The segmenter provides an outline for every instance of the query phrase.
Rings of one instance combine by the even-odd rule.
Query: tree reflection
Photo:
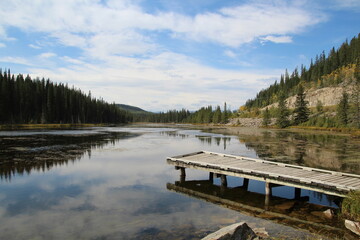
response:
[[[109,144],[114,145],[122,139],[135,137],[139,135],[137,134],[122,132],[103,132],[98,134],[76,135],[35,135],[27,136],[5,137],[0,137],[0,179],[3,180],[10,181],[13,176],[18,175],[30,174],[34,171],[43,172],[48,171],[53,167],[65,165],[78,161],[86,155],[90,158],[92,149],[100,149]]]
[[[360,139],[352,139],[346,136],[317,133],[301,132],[261,130],[257,130],[256,134],[238,133],[238,138],[241,143],[244,143],[247,148],[255,151],[260,158],[268,160],[300,165],[337,171],[360,174],[360,150],[359,152],[360,143]]]

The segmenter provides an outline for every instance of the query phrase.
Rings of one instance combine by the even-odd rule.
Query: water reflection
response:
[[[176,130],[172,130],[174,131],[162,131],[158,133],[161,135],[163,135],[176,138],[180,138],[184,139],[190,137],[188,134],[180,133]]]
[[[147,128],[127,126],[116,128],[89,129],[85,132],[77,131],[39,131],[35,134],[15,132],[0,135],[0,176],[5,180],[0,182],[0,230],[2,239],[165,239],[200,239],[210,232],[222,227],[236,222],[245,221],[252,227],[265,227],[271,236],[294,236],[302,239],[301,235],[292,228],[266,219],[278,219],[275,216],[262,217],[267,213],[264,209],[254,215],[244,213],[221,207],[212,203],[173,192],[167,191],[163,183],[174,182],[178,179],[178,173],[170,166],[166,164],[165,157],[203,150],[255,157],[260,153],[259,149],[263,147],[264,154],[279,151],[282,155],[286,146],[285,139],[294,136],[283,134],[278,140],[275,131],[262,131],[254,133],[210,133],[187,128],[173,128],[157,127]],[[213,192],[217,192],[215,197],[221,198],[234,195],[234,199],[245,198],[260,208],[264,206],[263,186],[249,185],[249,190],[257,193],[243,193],[230,177],[227,189],[222,196],[218,186],[210,187]],[[276,199],[289,205],[294,194],[292,189],[281,190],[276,188],[273,192]],[[316,151],[322,152],[322,144],[332,153],[337,148],[329,145],[334,143],[331,136],[321,144],[311,143]],[[350,140],[343,143],[348,146],[346,152],[336,153],[345,157],[343,161],[348,162],[354,142]],[[189,171],[187,173],[189,179],[205,179],[208,175],[201,171]],[[331,200],[322,195],[316,196],[309,195],[310,202],[322,202]],[[297,141],[305,145],[304,164],[307,164],[309,139]],[[293,205],[289,212],[306,207],[308,202]],[[314,215],[323,207],[317,206],[309,217]],[[277,213],[286,215],[289,211],[284,209]],[[283,142],[279,150],[275,148],[279,141]],[[290,140],[287,140],[289,145],[294,144]],[[231,197],[224,200],[233,201]],[[273,154],[274,158],[281,155]],[[205,189],[206,184],[200,183]],[[288,156],[282,161],[288,161]]]
[[[91,158],[91,151],[94,149],[100,149],[105,145],[110,144],[114,145],[121,139],[132,138],[138,136],[138,134],[123,132],[92,132],[80,133],[75,131],[67,135],[65,130],[64,135],[42,132],[38,132],[31,134],[28,132],[23,133],[15,132],[13,134],[0,137],[0,179],[10,181],[13,176],[18,175],[29,174],[33,171],[47,171],[56,166],[60,166],[77,161],[87,155]],[[55,133],[61,133],[60,130]]]
[[[225,137],[209,136],[205,136],[200,135],[196,136],[204,145],[205,143],[211,146],[212,144],[216,144],[218,146],[222,145],[224,150],[228,149],[227,148],[227,146],[230,142],[231,141],[231,137]]]
[[[213,130],[211,132],[236,135],[241,144],[242,143],[250,150],[254,150],[259,158],[274,161],[279,161],[287,163],[344,172],[360,174],[360,139],[352,138],[343,135],[328,133],[272,130],[235,128]]]
[[[287,225],[300,227],[314,233],[322,233],[326,232],[326,237],[338,238],[344,235],[344,230],[342,222],[338,218],[330,219],[326,218],[322,212],[330,208],[321,205],[313,204],[308,202],[309,197],[298,197],[295,199],[290,199],[273,196],[267,202],[265,195],[248,191],[246,186],[228,187],[215,185],[212,181],[206,180],[193,180],[191,181],[177,181],[174,183],[167,183],[167,189],[179,193],[206,201],[220,206],[238,211],[245,215],[257,217],[278,223]]]

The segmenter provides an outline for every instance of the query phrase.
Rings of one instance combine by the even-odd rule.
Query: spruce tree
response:
[[[341,125],[345,126],[347,125],[349,120],[348,116],[349,106],[349,98],[348,94],[344,91],[342,95],[342,97],[337,107],[337,116]]]
[[[213,115],[213,117],[212,122],[216,124],[219,123],[220,123],[222,114],[221,111],[220,106],[217,106],[217,107]]]
[[[307,107],[308,103],[305,99],[306,96],[305,95],[303,86],[300,84],[298,88],[298,90],[296,98],[294,113],[294,124],[297,125],[298,125],[307,121],[308,121],[310,112],[309,108]]]
[[[265,126],[269,126],[271,122],[271,118],[270,113],[267,107],[263,113],[263,118],[262,125]]]
[[[226,124],[228,120],[227,105],[225,101],[224,106],[224,110],[222,114],[222,117],[221,122],[225,124],[225,122]]]
[[[281,128],[285,128],[289,126],[290,125],[289,116],[290,114],[288,109],[286,106],[286,98],[284,94],[285,93],[281,93],[279,97],[278,110],[278,115],[276,121],[277,126]]]

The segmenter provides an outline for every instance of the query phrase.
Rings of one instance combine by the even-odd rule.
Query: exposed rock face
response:
[[[360,236],[360,223],[358,222],[351,221],[349,220],[345,220],[345,227],[356,234]]]
[[[308,107],[316,107],[319,100],[322,104],[324,106],[331,106],[336,105],[339,103],[343,93],[345,91],[351,95],[352,91],[350,87],[324,87],[324,88],[313,90],[315,89],[310,89],[305,92],[306,96],[305,100],[309,103]],[[296,96],[297,95],[295,95],[286,99],[287,107],[291,109],[291,108],[295,108]],[[267,107],[260,109],[262,110],[273,107],[275,108],[278,106],[278,102],[273,104],[267,106]]]
[[[241,223],[236,223],[226,227],[222,228],[219,230],[209,235],[202,239],[203,240],[251,240],[256,238],[257,236],[251,228],[244,222],[239,222]]]

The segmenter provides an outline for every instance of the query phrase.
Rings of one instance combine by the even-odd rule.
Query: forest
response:
[[[212,106],[204,107],[194,112],[185,109],[179,110],[171,110],[164,112],[154,113],[143,111],[128,111],[121,109],[121,104],[110,104],[101,99],[92,98],[90,91],[87,95],[80,90],[73,87],[69,88],[66,84],[53,82],[48,79],[33,79],[28,75],[24,78],[23,74],[14,75],[8,70],[2,71],[0,68],[0,124],[26,124],[49,123],[118,123],[141,122],[166,123],[226,123],[230,113],[226,108],[226,102],[222,111],[219,105],[215,110]]]
[[[140,113],[134,114],[134,122],[143,122],[166,123],[184,123],[207,124],[211,123],[215,124],[226,123],[231,114],[232,113],[228,111],[225,102],[223,111],[218,105],[214,110],[212,106],[203,107],[198,110],[194,112],[189,112],[191,111],[185,109],[179,110],[170,110],[166,112],[154,113],[150,113],[148,112],[144,113]]]
[[[290,75],[286,69],[285,74],[280,76],[279,82],[275,81],[276,82],[267,88],[259,92],[254,99],[248,100],[245,105],[246,109],[257,108],[262,108],[278,101],[281,94],[283,94],[287,97],[295,95],[297,91],[297,86],[301,82],[310,86],[314,86],[318,88],[329,86],[335,86],[341,83],[343,80],[340,75],[335,73],[340,69],[356,63],[360,57],[360,32],[358,36],[351,39],[350,43],[346,40],[338,49],[332,48],[327,56],[324,51],[315,57],[315,61],[311,60],[308,70],[303,64],[300,68],[300,71],[296,67]],[[323,76],[329,75],[334,73],[335,77],[329,77],[330,81],[324,81]]]
[[[129,113],[118,108],[114,103],[110,104],[101,99],[92,98],[90,91],[87,95],[74,87],[70,88],[67,85],[54,83],[49,80],[41,79],[37,78],[33,79],[28,75],[24,78],[23,74],[12,75],[9,69],[4,71],[0,70],[0,124],[16,124],[29,123],[33,124],[40,123],[126,123],[132,121],[132,115]]]

